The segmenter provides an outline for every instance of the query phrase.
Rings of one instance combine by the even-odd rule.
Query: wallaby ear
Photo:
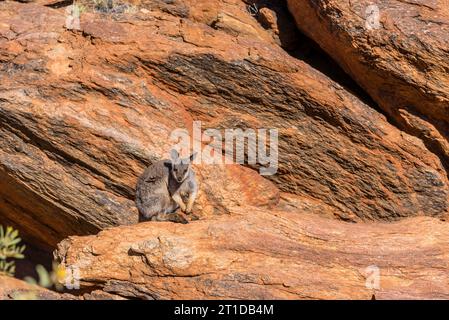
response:
[[[177,150],[173,149],[170,152],[170,156],[173,162],[176,162],[178,160],[179,156],[179,154]]]
[[[193,161],[196,157],[197,156],[197,152],[194,152],[194,153],[190,155],[190,162],[194,162]]]

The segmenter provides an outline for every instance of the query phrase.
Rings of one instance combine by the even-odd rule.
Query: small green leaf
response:
[[[37,265],[36,268],[36,272],[38,273],[39,279],[39,285],[43,287],[47,288],[51,287],[52,283],[50,274],[47,271],[42,265]]]
[[[37,281],[33,278],[28,276],[24,278],[24,281],[31,285],[37,285]]]

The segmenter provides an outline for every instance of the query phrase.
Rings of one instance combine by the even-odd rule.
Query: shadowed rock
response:
[[[299,28],[313,39],[351,75],[371,96],[388,115],[394,123],[407,132],[422,139],[429,149],[440,157],[445,167],[449,168],[449,8],[448,1],[423,0],[411,1],[382,0],[374,2],[366,0],[346,1],[337,1],[288,0],[290,11],[296,19]]]

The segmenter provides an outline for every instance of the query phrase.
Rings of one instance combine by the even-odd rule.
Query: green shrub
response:
[[[11,227],[4,228],[4,227],[0,225],[0,275],[14,276],[15,272],[15,263],[14,259],[25,259],[24,253],[26,246],[19,243],[23,240],[19,236],[19,232]],[[53,263],[52,269],[49,273],[42,265],[36,265],[36,271],[38,275],[38,279],[37,280],[31,277],[26,277],[24,280],[36,288],[23,292],[18,292],[14,295],[14,299],[21,300],[33,300],[38,298],[38,286],[50,289],[63,290],[62,282],[64,281],[66,274],[65,269],[56,263]]]
[[[15,261],[9,259],[23,259],[24,257],[23,253],[25,249],[25,245],[18,245],[22,240],[19,236],[19,232],[11,227],[4,228],[4,227],[0,225],[0,274],[8,275],[9,276],[13,276],[15,272]]]

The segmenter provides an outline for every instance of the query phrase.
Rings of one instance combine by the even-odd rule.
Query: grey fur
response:
[[[185,159],[180,159],[179,155],[176,151],[172,150],[171,155],[172,159],[158,161],[147,168],[138,180],[136,191],[136,203],[140,216],[140,220],[173,221],[178,221],[174,214],[179,208],[186,213],[191,213],[192,207],[197,195],[198,187],[194,171],[191,167],[191,161],[195,158],[195,154]]]

